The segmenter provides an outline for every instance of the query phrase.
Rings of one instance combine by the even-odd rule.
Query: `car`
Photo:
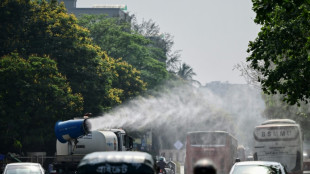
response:
[[[111,152],[94,152],[86,155],[80,162],[77,169],[77,174],[109,174],[113,173],[130,174],[154,174],[156,173],[154,160],[152,156],[146,152],[124,151],[113,151],[115,152],[109,151]]]
[[[26,162],[17,162],[15,163],[10,163],[6,165],[4,170],[3,174],[44,174],[45,172],[45,171],[41,165],[40,163]]]
[[[246,161],[242,162],[238,162],[234,164],[229,173],[230,174],[272,174],[287,174],[287,172],[285,168],[282,164],[278,162],[262,161]]]

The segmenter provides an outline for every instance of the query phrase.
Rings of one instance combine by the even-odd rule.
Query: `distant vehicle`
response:
[[[250,156],[247,156],[245,161],[254,161],[254,160],[253,156],[249,155]]]
[[[45,172],[45,171],[41,165],[40,163],[34,163],[26,162],[28,163],[22,162],[19,162],[15,163],[11,163],[7,164],[4,170],[3,174],[44,174]]]
[[[287,172],[283,165],[280,165],[282,164],[277,162],[261,161],[246,161],[242,162],[239,162],[234,164],[229,173],[230,174],[287,174]]]
[[[307,174],[305,173],[309,174],[310,172],[310,159],[304,159],[303,164],[303,174]]]
[[[238,143],[236,139],[231,135],[227,132],[223,131],[199,131],[197,132],[189,132],[187,135],[186,151],[185,166],[184,166],[186,174],[190,174],[193,173],[193,167],[196,162],[200,159],[204,158],[208,158],[213,161],[213,162],[217,167],[217,173],[220,174],[224,173],[227,174],[233,165],[237,157],[237,149]]]
[[[245,148],[245,147],[240,145],[240,147],[239,145],[237,149],[238,157],[240,160],[241,161],[246,161]]]
[[[167,168],[171,169],[170,170],[170,174],[175,174],[177,166],[175,165],[177,164],[172,161],[169,161],[167,164]]]
[[[302,133],[299,124],[292,120],[288,119],[276,119],[272,120],[268,120],[264,122],[260,125],[255,127],[254,134],[254,154],[253,152],[254,161],[273,161],[281,163],[287,169],[288,173],[301,174],[303,173],[303,144]]]
[[[145,152],[121,152],[97,152],[91,153],[85,156],[78,165],[77,174],[110,174],[114,173],[125,174],[154,174],[156,173],[154,160],[151,155]]]
[[[175,165],[175,163],[171,161],[167,162],[165,158],[166,157],[159,157],[159,159],[156,163],[157,167],[159,167],[159,174],[175,174],[176,163]]]

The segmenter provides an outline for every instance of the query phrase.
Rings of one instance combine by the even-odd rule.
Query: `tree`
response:
[[[136,17],[132,15],[132,27],[134,32],[138,33],[151,40],[149,47],[151,47],[151,52],[152,50],[155,55],[157,52],[157,59],[163,62],[166,62],[166,67],[169,72],[173,74],[175,74],[179,66],[181,54],[180,55],[181,50],[172,51],[172,48],[174,44],[173,37],[171,34],[167,33],[161,33],[160,31],[160,27],[152,20],[146,20],[148,21],[143,20],[141,24],[138,23]]]
[[[249,63],[240,62],[234,66],[234,69],[239,70],[241,72],[241,76],[243,76],[247,83],[248,84],[257,88],[261,88],[261,85],[258,79],[263,79],[262,75],[261,74],[258,70],[253,69]]]
[[[13,152],[28,151],[36,151],[41,150],[53,153],[55,150],[55,143],[54,126],[57,120],[66,120],[82,114],[83,106],[83,99],[81,95],[77,93],[73,93],[65,77],[60,74],[57,69],[56,62],[48,58],[30,56],[27,60],[20,57],[16,54],[0,58],[0,108],[1,124],[0,131],[1,135],[0,139],[1,143],[0,147],[2,152],[9,151]]]
[[[104,53],[98,46],[94,45],[87,29],[78,25],[75,16],[68,15],[63,5],[54,0],[50,2],[42,1],[18,0],[5,0],[0,2],[0,40],[0,60],[1,64],[0,69],[1,78],[0,93],[0,98],[2,122],[4,126],[0,128],[0,132],[4,135],[1,148],[5,151],[10,150],[16,151],[21,149],[26,150],[46,150],[55,152],[55,137],[53,129],[56,120],[65,120],[74,118],[86,112],[91,112],[96,115],[121,103],[125,100],[136,95],[145,90],[145,83],[141,80],[139,71],[119,59],[115,60]],[[20,132],[21,128],[28,129]],[[14,52],[13,57],[10,52]],[[36,143],[36,148],[32,145]]]
[[[189,82],[200,85],[201,84],[197,81],[193,79],[193,76],[197,75],[196,74],[190,66],[185,63],[182,63],[182,64],[179,68],[177,72],[177,76],[182,79]]]
[[[302,101],[308,102],[310,95],[310,66],[310,58],[309,54],[310,46],[310,6],[308,1],[299,1],[295,0],[277,1],[276,0],[270,1],[252,0],[253,4],[253,9],[257,14],[254,21],[262,26],[257,38],[253,41],[249,43],[248,51],[250,55],[247,59],[250,64],[251,68],[260,72],[263,77],[258,79],[262,86],[263,91],[268,94],[275,94],[278,92],[284,96],[284,100],[290,104],[298,104]]]
[[[8,55],[10,52],[15,51],[22,57],[26,59],[33,54],[42,57],[48,57],[56,61],[59,72],[63,74],[69,82],[74,93],[81,93],[84,99],[84,112],[91,112],[95,115],[101,113],[103,110],[108,109],[117,104],[121,103],[118,95],[121,94],[121,90],[112,88],[113,75],[111,69],[111,63],[104,59],[103,53],[99,47],[93,44],[92,40],[89,36],[89,31],[78,25],[77,18],[73,15],[68,15],[63,3],[59,4],[54,0],[50,2],[42,1],[41,2],[25,0],[5,0],[0,2],[0,19],[1,23],[0,30],[1,47],[0,56]]]
[[[278,94],[262,94],[265,104],[266,108],[264,109],[263,116],[267,119],[278,119],[280,118],[291,119],[297,122],[301,127],[306,139],[310,140],[310,131],[308,128],[310,125],[309,119],[310,115],[310,111],[307,103],[303,102],[300,102],[298,106],[298,104],[291,105],[285,102],[284,101],[284,96],[280,94],[276,93]],[[240,63],[235,66],[236,69],[240,70],[242,74],[250,85],[259,88],[261,87],[258,81],[257,82],[258,77],[263,79],[260,72],[251,68],[250,65],[244,63]]]
[[[0,49],[1,47],[0,53],[0,57],[1,57],[10,53],[14,51],[15,50],[24,50],[24,46],[26,41],[20,38],[23,38],[25,34],[24,24],[28,23],[30,21],[29,17],[25,17],[27,16],[31,16],[35,13],[32,9],[32,4],[30,0],[24,0],[16,1],[4,0],[0,2],[0,24],[1,22],[0,29]]]
[[[165,59],[162,50],[152,46],[151,41],[140,34],[132,31],[130,23],[126,21],[116,18],[109,18],[103,15],[83,15],[79,20],[79,24],[84,27],[88,28],[95,43],[104,51],[110,56],[114,58],[120,58],[128,63],[141,72],[141,79],[147,83],[147,88],[152,88],[158,84],[159,84],[168,77],[168,73],[166,69]]]
[[[146,90],[146,83],[141,80],[140,77],[140,72],[131,65],[119,58],[120,59],[114,59],[110,57],[109,58],[107,54],[103,54],[105,55],[105,60],[109,62],[111,66],[111,70],[113,73],[112,89],[119,90],[120,90],[120,92],[117,96],[119,97],[120,102],[122,102],[133,98],[133,97],[137,96],[142,93]]]
[[[191,67],[185,63],[183,63],[180,67],[177,73],[179,77],[180,77],[185,80],[191,80],[194,75],[196,75]]]

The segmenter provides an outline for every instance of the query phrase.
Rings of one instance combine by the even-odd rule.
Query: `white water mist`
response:
[[[99,117],[94,118],[90,120],[93,130],[97,130],[111,128],[121,128],[133,130],[150,129],[156,131],[160,131],[168,137],[183,137],[188,131],[223,130],[233,133],[240,139],[243,144],[247,143],[248,139],[252,137],[252,131],[255,125],[259,124],[263,120],[260,115],[264,108],[263,100],[261,99],[259,91],[240,87],[239,85],[232,88],[226,83],[227,89],[218,87],[212,88],[208,87],[198,88],[186,85],[173,88],[168,92],[164,92],[156,97],[139,97]]]

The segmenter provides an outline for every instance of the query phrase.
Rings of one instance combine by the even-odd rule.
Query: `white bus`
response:
[[[286,167],[288,173],[293,174],[302,174],[303,168],[303,149],[302,145],[303,143],[301,130],[299,124],[292,120],[288,119],[275,119],[271,120],[267,120],[260,125],[255,127],[254,134],[254,160],[259,161],[272,161],[279,162]]]

